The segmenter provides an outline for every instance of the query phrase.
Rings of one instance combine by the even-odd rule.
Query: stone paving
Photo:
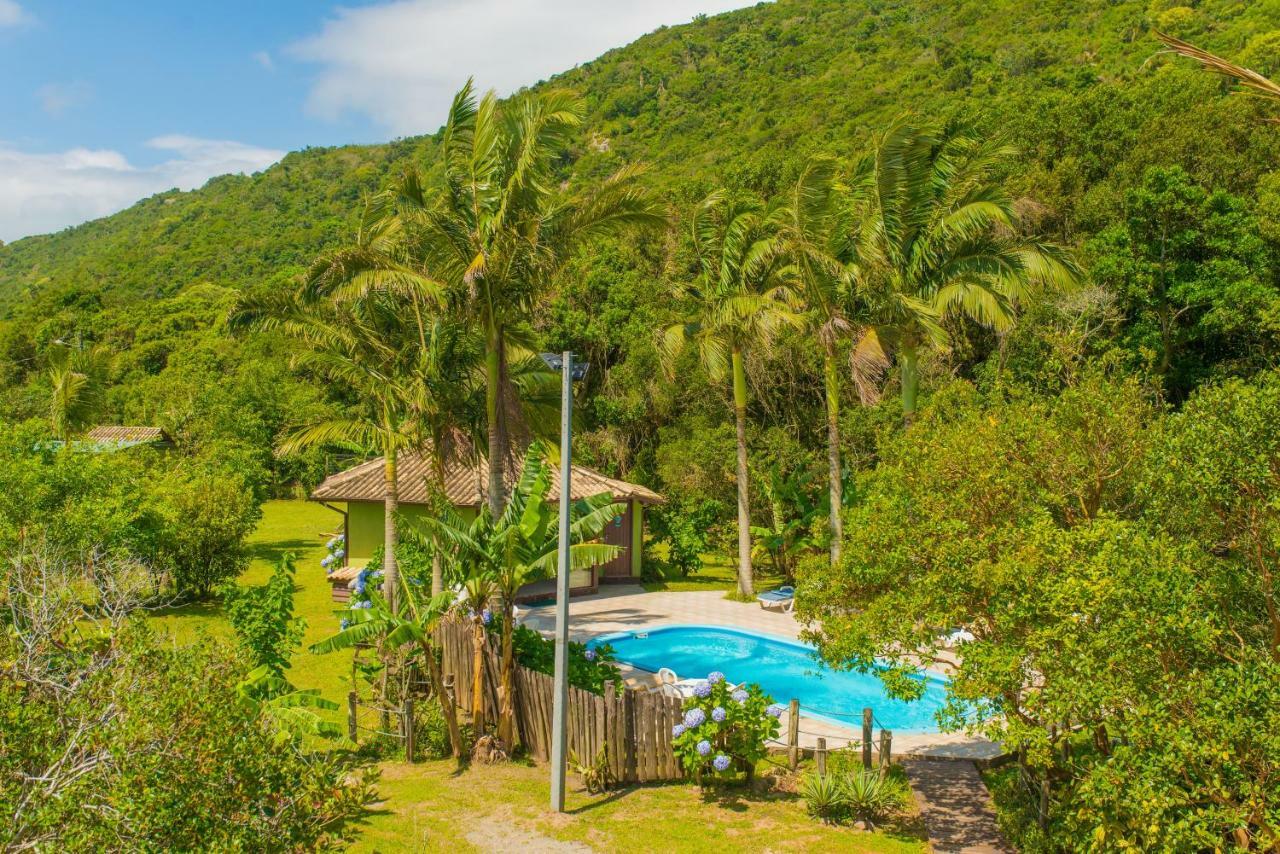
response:
[[[638,585],[604,586],[598,594],[574,598],[570,603],[570,637],[581,642],[602,634],[668,625],[691,624],[720,625],[797,640],[801,626],[793,616],[775,609],[765,610],[755,603],[743,603],[725,599],[723,591],[646,592]],[[956,733],[936,734],[895,734],[893,744],[894,757],[989,759],[1001,754],[999,746],[989,741]],[[843,727],[805,716],[801,707],[801,746],[812,749],[818,737],[826,738],[829,749],[835,749],[861,737],[855,726]],[[554,604],[521,609],[521,623],[546,634],[553,633],[555,620]],[[624,676],[633,687],[655,684],[654,675],[644,671],[625,667]],[[787,717],[783,715],[783,733],[787,731]]]
[[[973,762],[945,762],[921,760],[910,760],[903,763],[919,806],[933,852],[963,852],[967,854],[1002,854],[1015,850],[1002,839],[989,794]]]

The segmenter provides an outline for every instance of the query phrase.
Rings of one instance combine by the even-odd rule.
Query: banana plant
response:
[[[267,718],[276,726],[279,739],[285,741],[307,737],[326,738],[348,747],[350,743],[339,725],[324,719],[313,710],[319,709],[333,711],[339,708],[337,704],[320,696],[320,689],[295,689],[288,680],[274,672],[269,664],[263,664],[253,669],[235,687],[240,701]]]
[[[455,559],[472,564],[477,578],[485,579],[500,601],[502,638],[499,695],[498,738],[509,747],[513,743],[514,723],[512,680],[514,667],[513,632],[513,611],[518,592],[525,584],[555,576],[560,537],[557,530],[558,506],[550,496],[554,472],[542,443],[535,442],[525,455],[520,478],[504,510],[495,517],[486,506],[469,524],[453,513],[416,521],[421,531],[453,546]],[[619,554],[620,547],[593,542],[625,507],[604,493],[571,503],[569,566],[571,571],[587,569],[609,561]],[[472,597],[473,609],[479,611],[485,602]]]

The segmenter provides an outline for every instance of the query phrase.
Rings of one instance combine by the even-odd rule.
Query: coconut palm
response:
[[[874,148],[861,188],[863,203],[857,212],[854,274],[861,298],[867,302],[872,321],[863,329],[854,351],[855,367],[874,370],[888,366],[888,353],[895,352],[900,371],[904,418],[909,423],[917,405],[920,354],[927,347],[944,348],[948,343],[947,317],[958,316],[999,331],[1011,325],[1019,305],[1046,289],[1065,289],[1077,282],[1079,271],[1067,253],[1059,247],[1019,236],[1014,206],[994,177],[995,169],[1013,150],[985,139],[968,127],[957,123],[919,127],[900,119],[883,134]]]
[[[782,239],[804,295],[807,322],[822,350],[829,478],[829,505],[830,559],[833,566],[840,560],[843,535],[842,514],[843,498],[839,422],[841,393],[840,346],[855,330],[853,319],[858,307],[852,304],[853,293],[848,272],[853,253],[847,196],[837,182],[838,166],[833,158],[820,156],[811,159],[789,191],[780,221]]]
[[[1245,90],[1273,100],[1280,100],[1280,85],[1259,73],[1226,60],[1170,35],[1155,30],[1156,37],[1174,52],[1198,62],[1207,70],[1233,79]],[[1280,123],[1280,119],[1270,118],[1271,123]]]
[[[738,544],[739,548],[738,591],[746,597],[754,594],[752,567],[746,433],[747,381],[745,359],[751,348],[768,346],[783,326],[801,327],[793,268],[787,262],[779,232],[778,211],[767,209],[756,201],[715,190],[698,205],[691,219],[692,235],[699,270],[692,281],[678,284],[676,297],[688,308],[687,320],[669,327],[663,336],[660,348],[669,373],[680,355],[689,344],[695,348],[699,362],[713,382],[720,383],[731,376],[737,443]]]
[[[50,411],[51,424],[55,437],[65,440],[90,425],[101,409],[105,401],[104,393],[109,362],[109,352],[101,346],[85,347],[81,344],[69,345],[60,343],[51,351],[48,375],[52,388]]]
[[[559,543],[556,506],[549,500],[553,473],[541,442],[533,443],[524,457],[520,478],[502,513],[496,517],[485,507],[471,523],[464,523],[455,513],[417,521],[424,535],[442,538],[455,546],[460,560],[472,563],[471,577],[497,594],[500,604],[502,639],[499,696],[498,737],[508,749],[514,741],[514,709],[512,687],[514,664],[514,606],[519,589],[530,583],[556,574]],[[593,542],[610,522],[626,508],[606,493],[573,502],[570,509],[570,543],[568,549],[570,571],[587,569],[615,558],[620,547]],[[479,586],[475,595],[468,596],[474,615],[485,605]],[[483,703],[473,701],[473,708],[483,708]],[[473,686],[477,699],[481,689]]]
[[[554,162],[582,121],[583,107],[580,97],[563,89],[523,94],[501,106],[492,91],[477,101],[470,80],[452,102],[441,145],[443,180],[434,185],[417,169],[409,169],[380,200],[387,225],[380,227],[408,249],[395,263],[382,270],[376,265],[361,267],[359,276],[350,277],[354,288],[401,288],[426,293],[437,280],[446,284],[453,309],[479,332],[484,341],[489,508],[495,517],[502,513],[506,468],[521,416],[511,377],[512,348],[529,345],[528,320],[544,289],[584,241],[631,227],[656,227],[666,222],[662,210],[637,184],[644,170],[638,165],[627,166],[580,192],[563,188]]]

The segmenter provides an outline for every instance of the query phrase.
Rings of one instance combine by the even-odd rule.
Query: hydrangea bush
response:
[[[337,534],[325,544],[327,553],[320,562],[327,575],[343,566],[346,553],[345,535]]]
[[[767,742],[779,735],[778,707],[757,684],[735,689],[718,670],[694,687],[694,695],[683,703],[684,719],[672,728],[672,749],[687,773],[700,780],[716,776],[725,776],[734,768],[750,770],[767,752]]]

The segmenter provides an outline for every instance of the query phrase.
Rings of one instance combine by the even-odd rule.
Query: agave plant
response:
[[[879,821],[902,805],[903,794],[902,786],[896,779],[882,776],[875,770],[856,769],[843,778],[844,801],[849,811],[858,819],[865,822],[869,830],[875,821]]]
[[[812,773],[804,776],[801,783],[801,794],[805,801],[807,811],[812,816],[827,824],[836,823],[847,814],[849,805],[846,789],[839,775]]]

